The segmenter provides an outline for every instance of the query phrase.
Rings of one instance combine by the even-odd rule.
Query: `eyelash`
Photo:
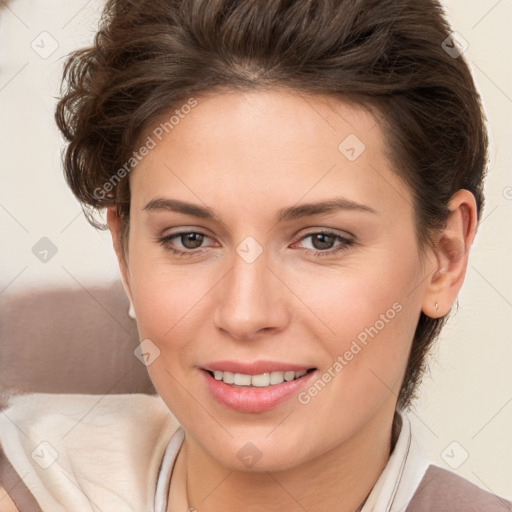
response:
[[[314,257],[322,258],[323,257],[336,255],[348,250],[351,246],[355,244],[355,240],[351,240],[331,231],[325,230],[319,231],[311,232],[303,236],[299,241],[300,242],[312,236],[320,234],[334,237],[336,241],[342,242],[333,248],[327,250],[321,251],[309,249],[302,249],[308,252],[312,252]],[[167,250],[180,257],[192,257],[200,252],[208,251],[208,248],[189,250],[181,250],[171,246],[170,244],[171,240],[187,234],[198,234],[210,238],[206,234],[194,231],[184,231],[157,238],[157,241]]]

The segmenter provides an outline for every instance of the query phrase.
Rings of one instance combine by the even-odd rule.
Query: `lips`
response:
[[[219,361],[208,364],[201,368],[206,386],[210,393],[216,401],[229,408],[240,412],[253,413],[263,412],[276,407],[296,394],[310,382],[317,368],[297,364],[271,361],[260,361],[248,363],[243,363],[231,361]]]
[[[229,361],[218,361],[205,364],[202,368],[205,370],[213,372],[218,371],[236,373],[248,375],[256,375],[278,371],[284,372],[289,371],[299,372],[303,370],[308,370],[314,367],[311,364],[310,366],[291,363],[274,361],[257,361],[244,363],[242,362]]]

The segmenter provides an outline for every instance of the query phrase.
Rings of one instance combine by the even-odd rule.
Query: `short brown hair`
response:
[[[488,142],[482,105],[464,57],[446,51],[446,41],[450,41],[451,30],[438,0],[108,0],[93,46],[72,53],[65,65],[62,97],[56,109],[56,121],[68,143],[64,161],[66,179],[92,225],[105,228],[94,216],[96,210],[115,205],[121,220],[124,253],[129,230],[130,189],[127,176],[108,195],[96,193],[128,160],[143,132],[155,119],[195,94],[225,89],[286,88],[304,93],[340,96],[377,111],[383,116],[383,130],[397,174],[409,185],[413,196],[419,246],[430,244],[447,219],[449,198],[462,187],[475,194],[479,220],[484,203],[483,182],[487,165]],[[414,337],[410,357],[398,401],[399,409],[409,405],[424,369],[424,359],[430,345],[438,336],[448,317],[433,319],[421,313]]]

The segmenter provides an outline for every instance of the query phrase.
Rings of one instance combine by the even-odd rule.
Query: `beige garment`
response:
[[[160,464],[169,440],[180,425],[160,397],[141,394],[111,395],[89,395],[36,393],[12,397],[7,408],[0,412],[0,445],[7,459],[44,512],[153,512],[154,497]],[[16,489],[7,490],[15,501]]]

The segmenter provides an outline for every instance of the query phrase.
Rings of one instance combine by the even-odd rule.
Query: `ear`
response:
[[[130,311],[133,311],[133,303],[130,285],[130,278],[128,268],[128,262],[123,255],[121,247],[121,224],[119,216],[117,212],[116,206],[107,207],[107,224],[111,233],[113,246],[119,266],[122,280],[125,291],[130,301]]]
[[[448,314],[459,293],[465,277],[469,256],[469,252],[475,236],[477,227],[477,207],[474,195],[469,190],[461,189],[453,195],[448,205],[450,212],[445,225],[433,249],[436,266],[430,274],[422,306],[422,311],[431,318],[438,318]]]

